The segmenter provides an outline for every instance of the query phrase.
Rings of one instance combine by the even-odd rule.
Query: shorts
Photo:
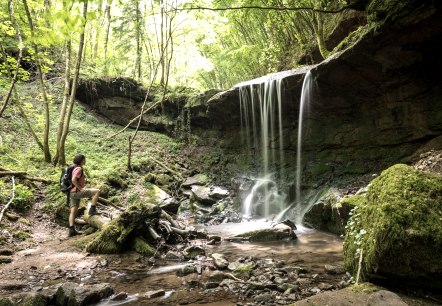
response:
[[[70,203],[69,205],[70,207],[79,206],[81,198],[92,198],[94,194],[92,190],[93,189],[85,188],[84,187],[83,191],[71,192],[70,195]]]

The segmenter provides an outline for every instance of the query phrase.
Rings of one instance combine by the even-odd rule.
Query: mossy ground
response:
[[[362,250],[362,276],[369,276],[377,273],[392,274],[399,276],[422,277],[433,273],[438,274],[442,273],[442,229],[441,225],[442,215],[442,176],[424,172],[402,164],[398,164],[386,170],[370,184],[366,195],[360,195],[344,200],[356,206],[347,226],[346,235],[344,244],[345,264],[346,268],[356,274],[360,254]]]

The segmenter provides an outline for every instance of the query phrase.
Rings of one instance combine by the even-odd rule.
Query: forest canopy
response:
[[[239,82],[284,69],[290,69],[309,62],[300,60],[314,50],[319,50],[320,59],[326,58],[332,50],[326,49],[325,40],[338,22],[349,10],[346,1],[330,0],[244,0],[240,1],[220,0],[196,0],[192,1],[172,0],[27,0],[7,0],[0,5],[0,35],[2,87],[9,83],[6,73],[14,69],[21,45],[23,56],[17,81],[26,81],[36,73],[34,64],[38,55],[43,73],[47,79],[64,73],[68,49],[65,42],[70,42],[72,50],[77,50],[84,33],[80,74],[82,78],[101,77],[130,77],[146,85],[153,81],[161,85],[195,87],[202,90],[212,88],[226,89]],[[75,63],[77,55],[73,51],[71,65]],[[35,47],[39,50],[36,56]]]

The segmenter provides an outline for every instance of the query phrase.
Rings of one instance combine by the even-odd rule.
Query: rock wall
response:
[[[358,42],[317,65],[298,70],[287,72],[284,78],[285,90],[284,107],[284,147],[289,168],[294,166],[294,157],[296,150],[299,102],[303,78],[307,70],[311,70],[315,83],[314,96],[306,115],[303,142],[305,176],[309,177],[325,175],[330,178],[344,174],[362,174],[380,170],[392,164],[407,158],[419,147],[442,133],[442,81],[439,76],[442,66],[441,56],[442,48],[439,42],[442,38],[442,16],[441,3],[430,1],[424,3],[409,1],[396,6],[393,10],[389,1],[373,1],[369,6],[370,24],[358,30],[361,37]],[[201,145],[215,143],[229,151],[242,149],[244,145],[240,142],[241,130],[238,86],[214,96],[207,104],[192,111],[192,124],[203,139]],[[264,79],[257,79],[250,82],[259,83]]]

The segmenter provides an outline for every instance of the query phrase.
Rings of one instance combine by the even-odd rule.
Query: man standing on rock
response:
[[[86,159],[83,154],[79,154],[73,158],[74,167],[72,174],[72,183],[74,187],[70,189],[70,205],[69,228],[69,237],[74,236],[79,234],[74,227],[75,217],[77,213],[81,198],[92,198],[92,202],[89,211],[90,216],[97,214],[96,210],[96,206],[99,196],[99,189],[91,188],[85,188],[86,182],[86,178],[84,174],[83,167],[86,163]]]

